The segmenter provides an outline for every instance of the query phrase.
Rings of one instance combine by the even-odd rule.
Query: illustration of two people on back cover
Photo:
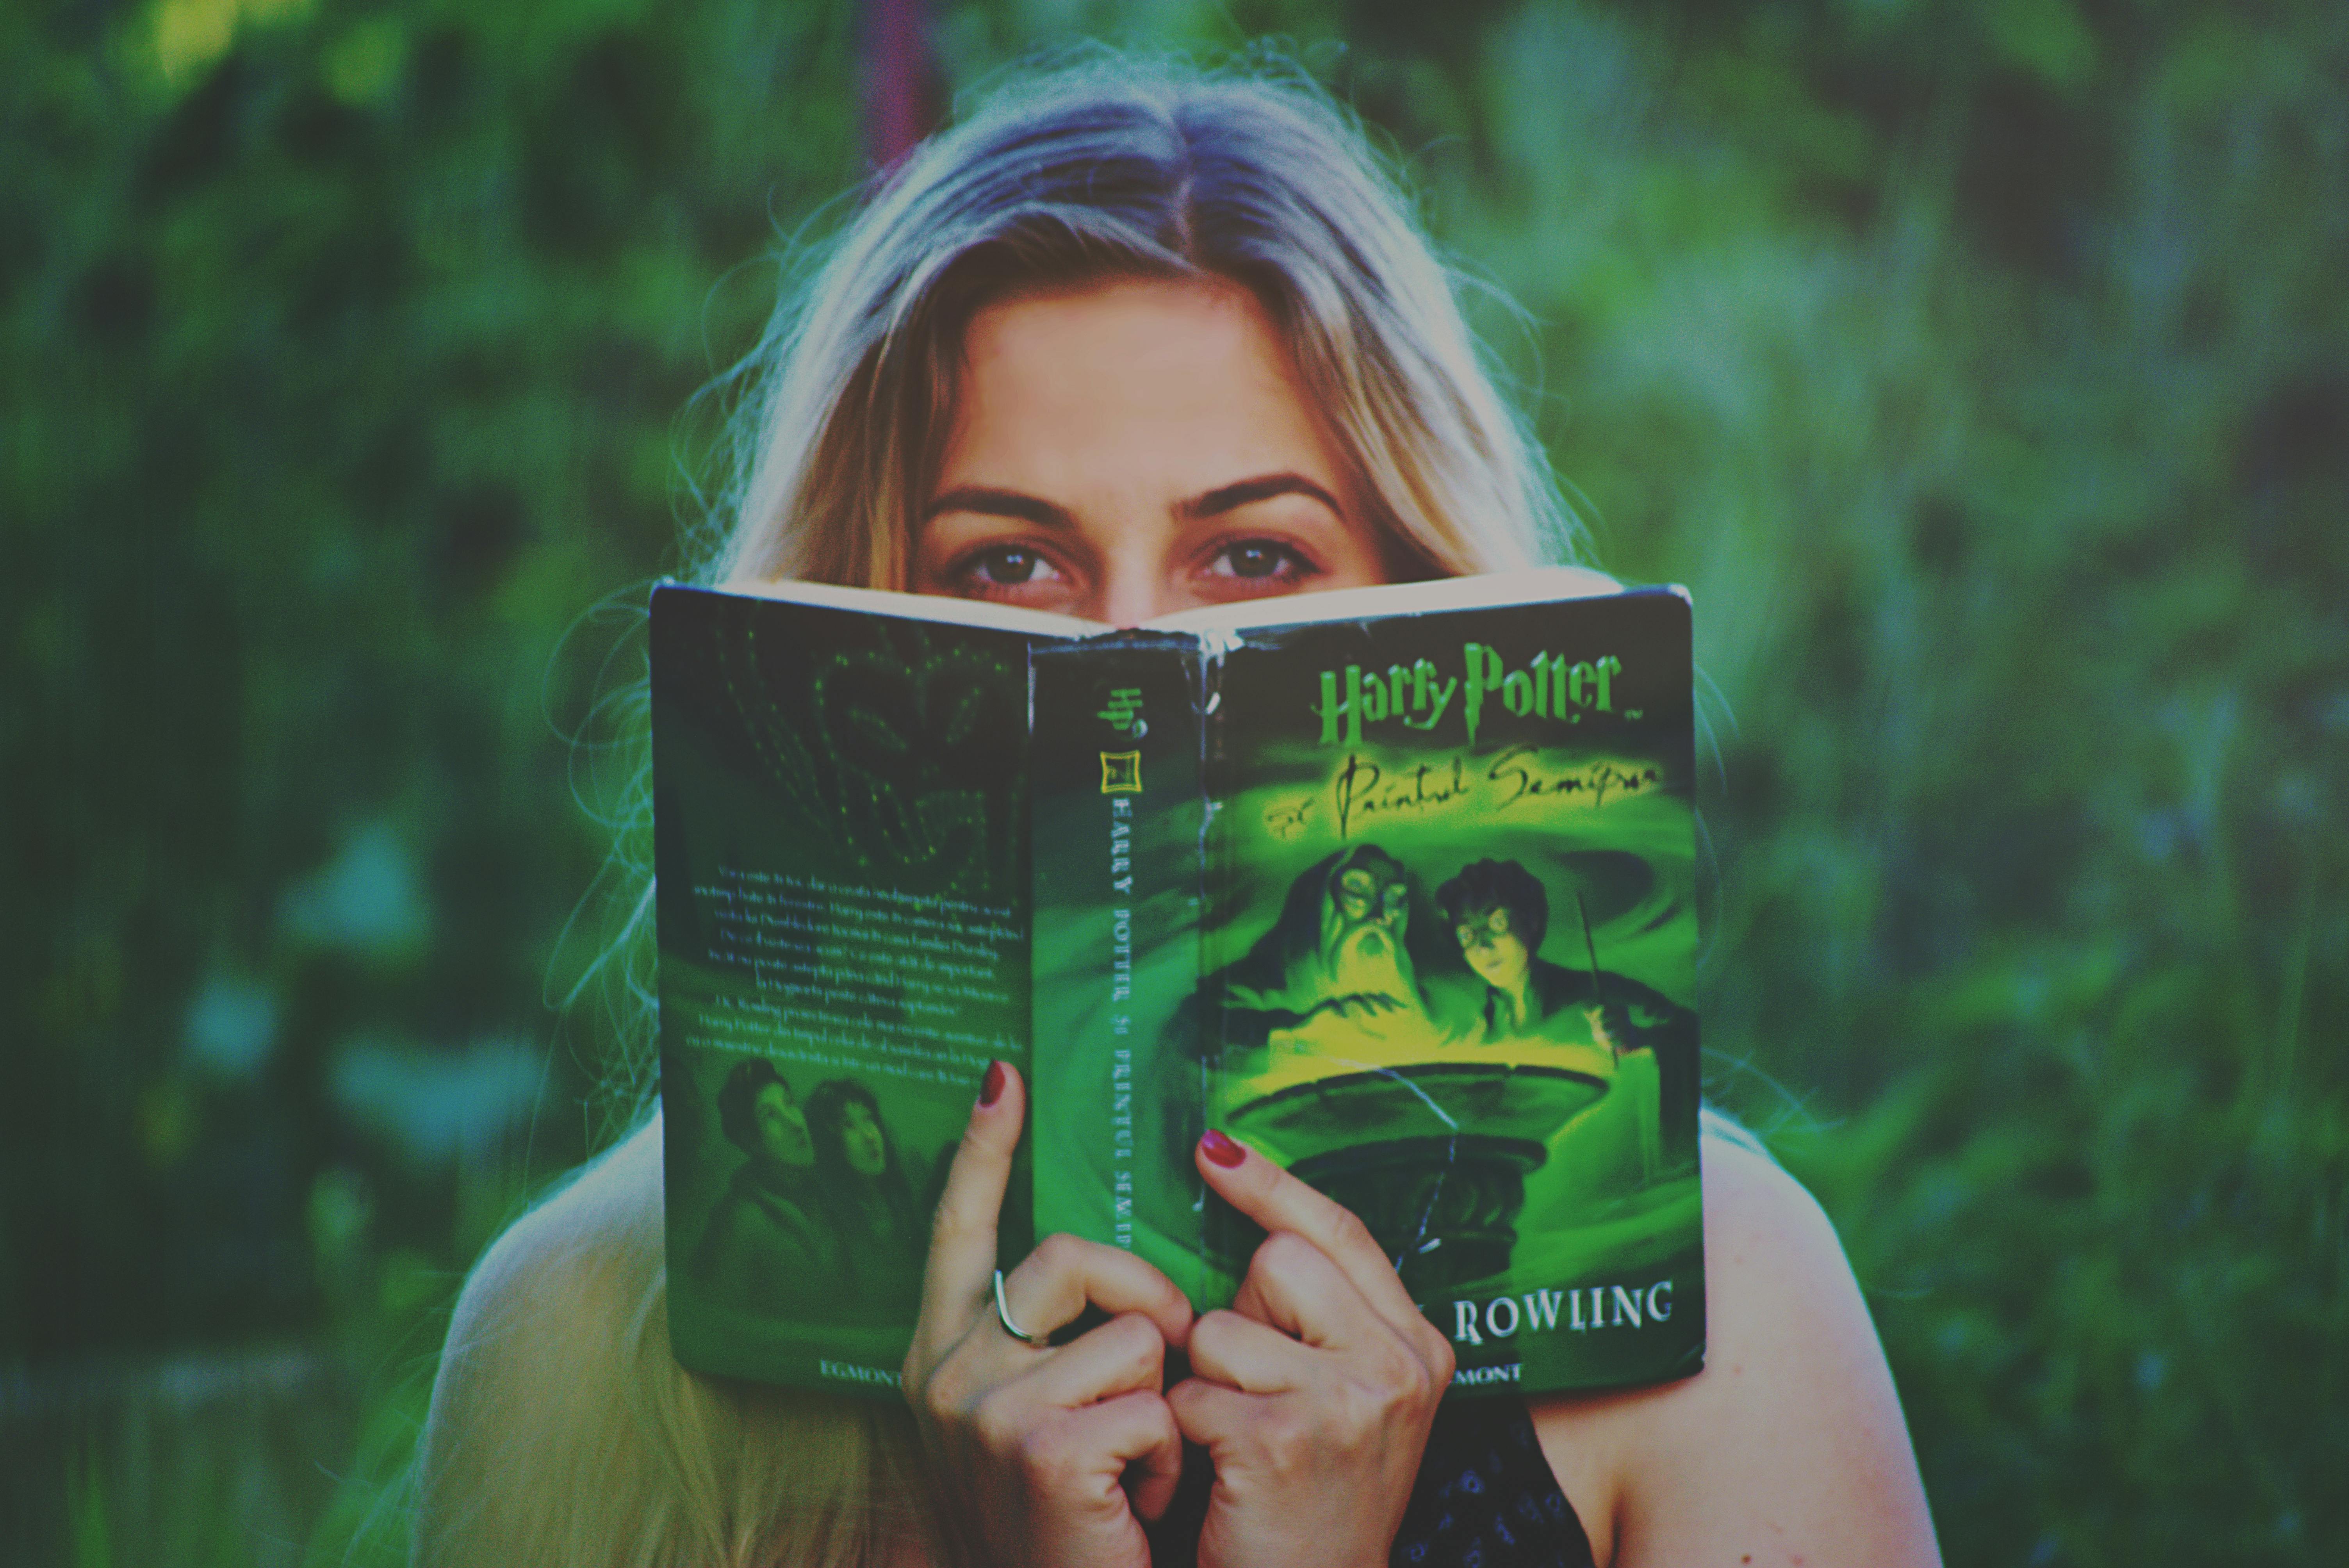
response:
[[[837,1077],[816,1087],[803,1103],[773,1062],[751,1057],[731,1068],[717,1098],[720,1130],[745,1156],[693,1253],[692,1267],[724,1302],[798,1308],[890,1305],[907,1300],[920,1279],[935,1195],[918,1192],[916,1178],[890,1133],[874,1094],[856,1079]]]

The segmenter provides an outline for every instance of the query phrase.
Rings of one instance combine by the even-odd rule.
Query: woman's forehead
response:
[[[1253,294],[1219,278],[1119,278],[1087,284],[1016,294],[985,306],[972,317],[965,335],[946,467],[951,470],[975,460],[985,471],[961,478],[1046,490],[1084,484],[1092,467],[1110,474],[1147,474],[1186,493],[1268,469],[1331,469],[1334,456],[1299,388],[1285,343]]]

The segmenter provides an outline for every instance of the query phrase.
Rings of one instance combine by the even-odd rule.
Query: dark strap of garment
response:
[[[1447,1400],[1438,1412],[1407,1510],[1391,1553],[1392,1568],[1596,1568],[1586,1533],[1548,1466],[1522,1399],[1501,1397]],[[1174,1501],[1149,1532],[1154,1568],[1193,1568],[1213,1481],[1213,1469],[1204,1449],[1186,1443],[1182,1480]]]

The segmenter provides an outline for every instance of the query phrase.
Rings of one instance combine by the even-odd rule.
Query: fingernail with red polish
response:
[[[1225,1168],[1235,1168],[1246,1159],[1247,1150],[1219,1130],[1210,1129],[1201,1138],[1201,1147],[1206,1156],[1211,1162]]]
[[[999,1098],[1005,1086],[1007,1076],[1004,1065],[999,1061],[994,1061],[989,1064],[983,1079],[978,1103],[982,1108],[992,1106]]]

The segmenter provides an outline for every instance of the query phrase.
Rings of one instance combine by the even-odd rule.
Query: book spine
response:
[[[1140,1253],[1188,1292],[1200,1267],[1200,1183],[1189,1152],[1201,1130],[1201,1058],[1195,1044],[1201,815],[1197,657],[1189,639],[1138,636],[1034,649],[1030,664],[1032,742],[1033,1076],[1034,1221],[1038,1235],[1061,1232]]]

